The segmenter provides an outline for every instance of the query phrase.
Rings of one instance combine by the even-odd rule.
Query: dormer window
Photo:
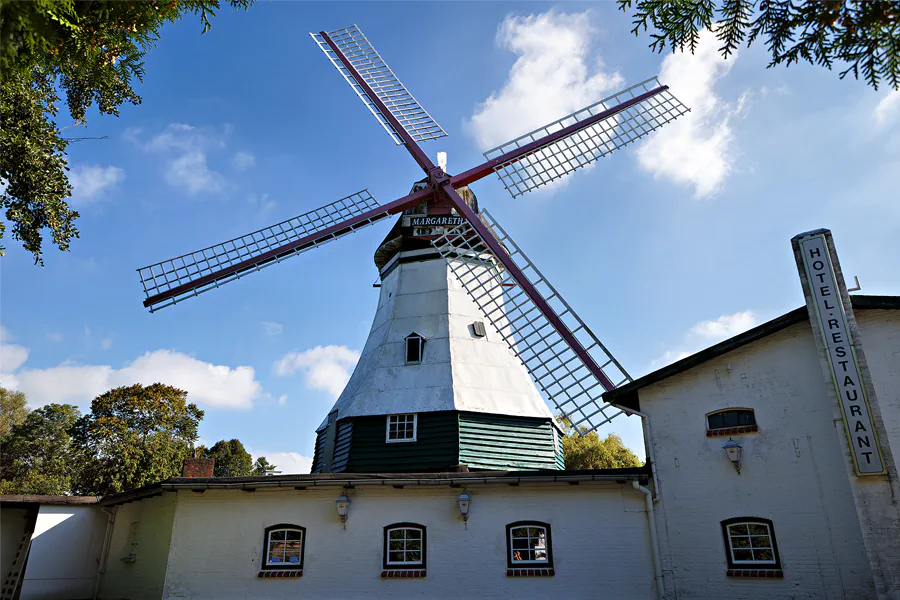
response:
[[[405,338],[406,364],[420,364],[422,361],[425,339],[417,333],[414,332]]]

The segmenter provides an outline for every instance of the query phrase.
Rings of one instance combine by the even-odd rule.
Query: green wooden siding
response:
[[[346,472],[445,472],[458,464],[459,425],[456,411],[418,413],[416,442],[386,442],[386,415],[369,417],[354,417],[351,446]]]
[[[322,467],[322,463],[324,459],[324,451],[327,427],[326,428],[318,432],[315,445],[313,464],[311,471],[312,474],[321,473]]]
[[[552,427],[549,419],[526,418],[463,412],[459,414],[459,462],[473,469],[512,470],[555,469],[561,468],[554,445]]]
[[[337,429],[331,472],[341,472],[345,471],[349,459],[352,435],[353,431],[353,421],[349,419],[337,423]]]

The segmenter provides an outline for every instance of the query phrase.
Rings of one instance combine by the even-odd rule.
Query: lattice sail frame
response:
[[[526,368],[537,385],[572,425],[592,431],[625,412],[604,402],[601,397],[605,389],[599,380],[487,248],[476,231],[467,223],[448,230],[432,243],[445,260],[459,282]],[[608,378],[618,387],[633,379],[524,253],[485,209],[479,215],[524,274]]]
[[[239,278],[249,271],[256,271],[375,223],[388,216],[389,212],[380,213],[352,227],[334,232],[330,236],[291,248],[270,257],[263,256],[285,245],[331,227],[357,215],[376,209],[379,205],[373,196],[366,189],[311,211],[254,232],[193,252],[138,269],[146,297],[151,297],[218,272],[227,267],[244,262],[249,262],[246,268],[198,286],[150,307],[150,312],[175,304],[188,297],[192,297],[228,282]]]
[[[418,143],[446,136],[445,132],[416,100],[388,66],[358,27],[354,25],[326,33],[410,136]],[[363,89],[341,62],[321,35],[310,33],[311,36],[385,130],[389,133],[398,146],[404,143],[378,108],[368,97]]]
[[[666,89],[586,128],[542,146],[495,169],[504,186],[515,197],[547,184],[595,161],[663,126],[689,111],[671,92]],[[562,118],[484,153],[488,161],[540,139],[662,86],[656,77],[652,77]]]

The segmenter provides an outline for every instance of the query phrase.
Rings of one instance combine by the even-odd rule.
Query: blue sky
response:
[[[478,163],[480,152],[656,73],[693,111],[689,118],[550,187],[513,200],[492,178],[473,185],[475,193],[635,377],[800,305],[803,300],[789,245],[793,234],[819,227],[831,227],[846,276],[858,275],[866,294],[899,294],[900,96],[808,66],[769,70],[763,48],[747,50],[725,63],[706,42],[696,56],[658,56],[630,34],[630,20],[610,3],[259,3],[246,13],[224,9],[203,36],[196,18],[167,29],[148,59],[141,106],[123,108],[120,118],[93,116],[86,127],[66,130],[69,134],[112,137],[69,146],[81,237],[66,254],[47,246],[44,268],[36,267],[11,238],[0,262],[3,340],[0,381],[28,392],[31,403],[72,402],[85,409],[95,395],[115,385],[162,380],[182,386],[207,413],[200,430],[205,442],[236,437],[289,471],[302,471],[312,453],[314,434],[364,343],[377,301],[372,254],[388,225],[377,226],[153,315],[144,310],[136,268],[242,234],[367,188],[382,203],[403,195],[421,174],[403,149],[395,146],[306,34],[358,24],[409,89],[451,136],[424,144],[427,153],[448,152],[450,173]],[[611,428],[642,453],[638,423],[620,418]]]

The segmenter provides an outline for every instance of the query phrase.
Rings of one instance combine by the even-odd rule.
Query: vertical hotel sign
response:
[[[837,282],[825,235],[818,233],[798,240],[809,287],[825,349],[827,359],[843,416],[855,468],[858,475],[873,475],[885,473],[885,469],[867,399],[842,299],[842,294]]]

